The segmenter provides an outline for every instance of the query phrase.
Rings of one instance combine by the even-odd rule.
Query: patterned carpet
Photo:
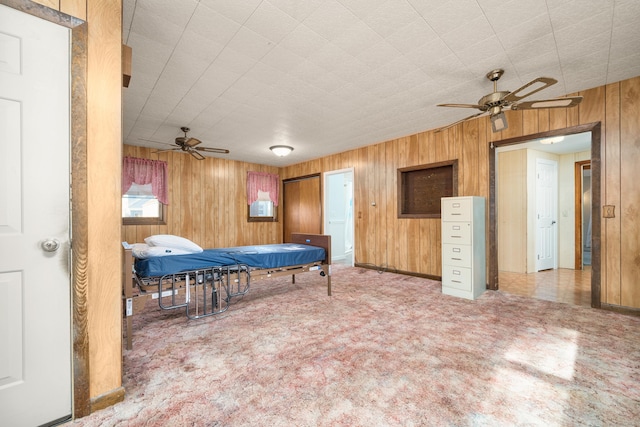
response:
[[[297,276],[294,286],[287,277],[260,282],[220,317],[188,322],[183,312],[164,312],[149,303],[145,312],[134,319],[134,349],[125,352],[125,401],[69,424],[75,426],[628,426],[640,423],[640,318],[615,313],[487,291],[475,302],[442,295],[438,281],[334,265],[332,277],[334,296],[326,296],[326,280],[313,272]]]

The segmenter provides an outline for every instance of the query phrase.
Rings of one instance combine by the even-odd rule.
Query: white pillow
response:
[[[178,236],[164,234],[166,235],[155,235],[148,237],[144,239],[146,243],[150,246],[156,246],[168,248],[179,249],[186,251],[186,253],[198,253],[204,250],[199,246],[193,242],[185,238]]]
[[[171,248],[167,247],[157,246],[150,246],[146,244],[135,244],[132,249],[132,254],[135,258],[140,259],[145,259],[153,257],[187,254],[192,253],[181,249]]]

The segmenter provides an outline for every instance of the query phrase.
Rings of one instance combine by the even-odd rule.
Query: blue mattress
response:
[[[268,269],[307,264],[324,260],[325,252],[324,248],[300,244],[284,243],[286,244],[277,244],[223,248],[207,249],[200,253],[156,257],[145,259],[136,259],[135,264],[136,273],[142,277],[153,277],[216,266],[224,266],[240,264],[245,264],[252,268]]]

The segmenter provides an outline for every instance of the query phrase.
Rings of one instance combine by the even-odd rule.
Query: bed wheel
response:
[[[323,277],[326,275],[324,271],[320,271],[320,275]]]

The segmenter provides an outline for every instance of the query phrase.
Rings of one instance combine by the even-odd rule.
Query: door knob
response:
[[[49,252],[54,252],[58,250],[60,246],[60,242],[56,239],[54,238],[52,239],[48,239],[43,242],[42,242],[41,246],[44,251]]]

